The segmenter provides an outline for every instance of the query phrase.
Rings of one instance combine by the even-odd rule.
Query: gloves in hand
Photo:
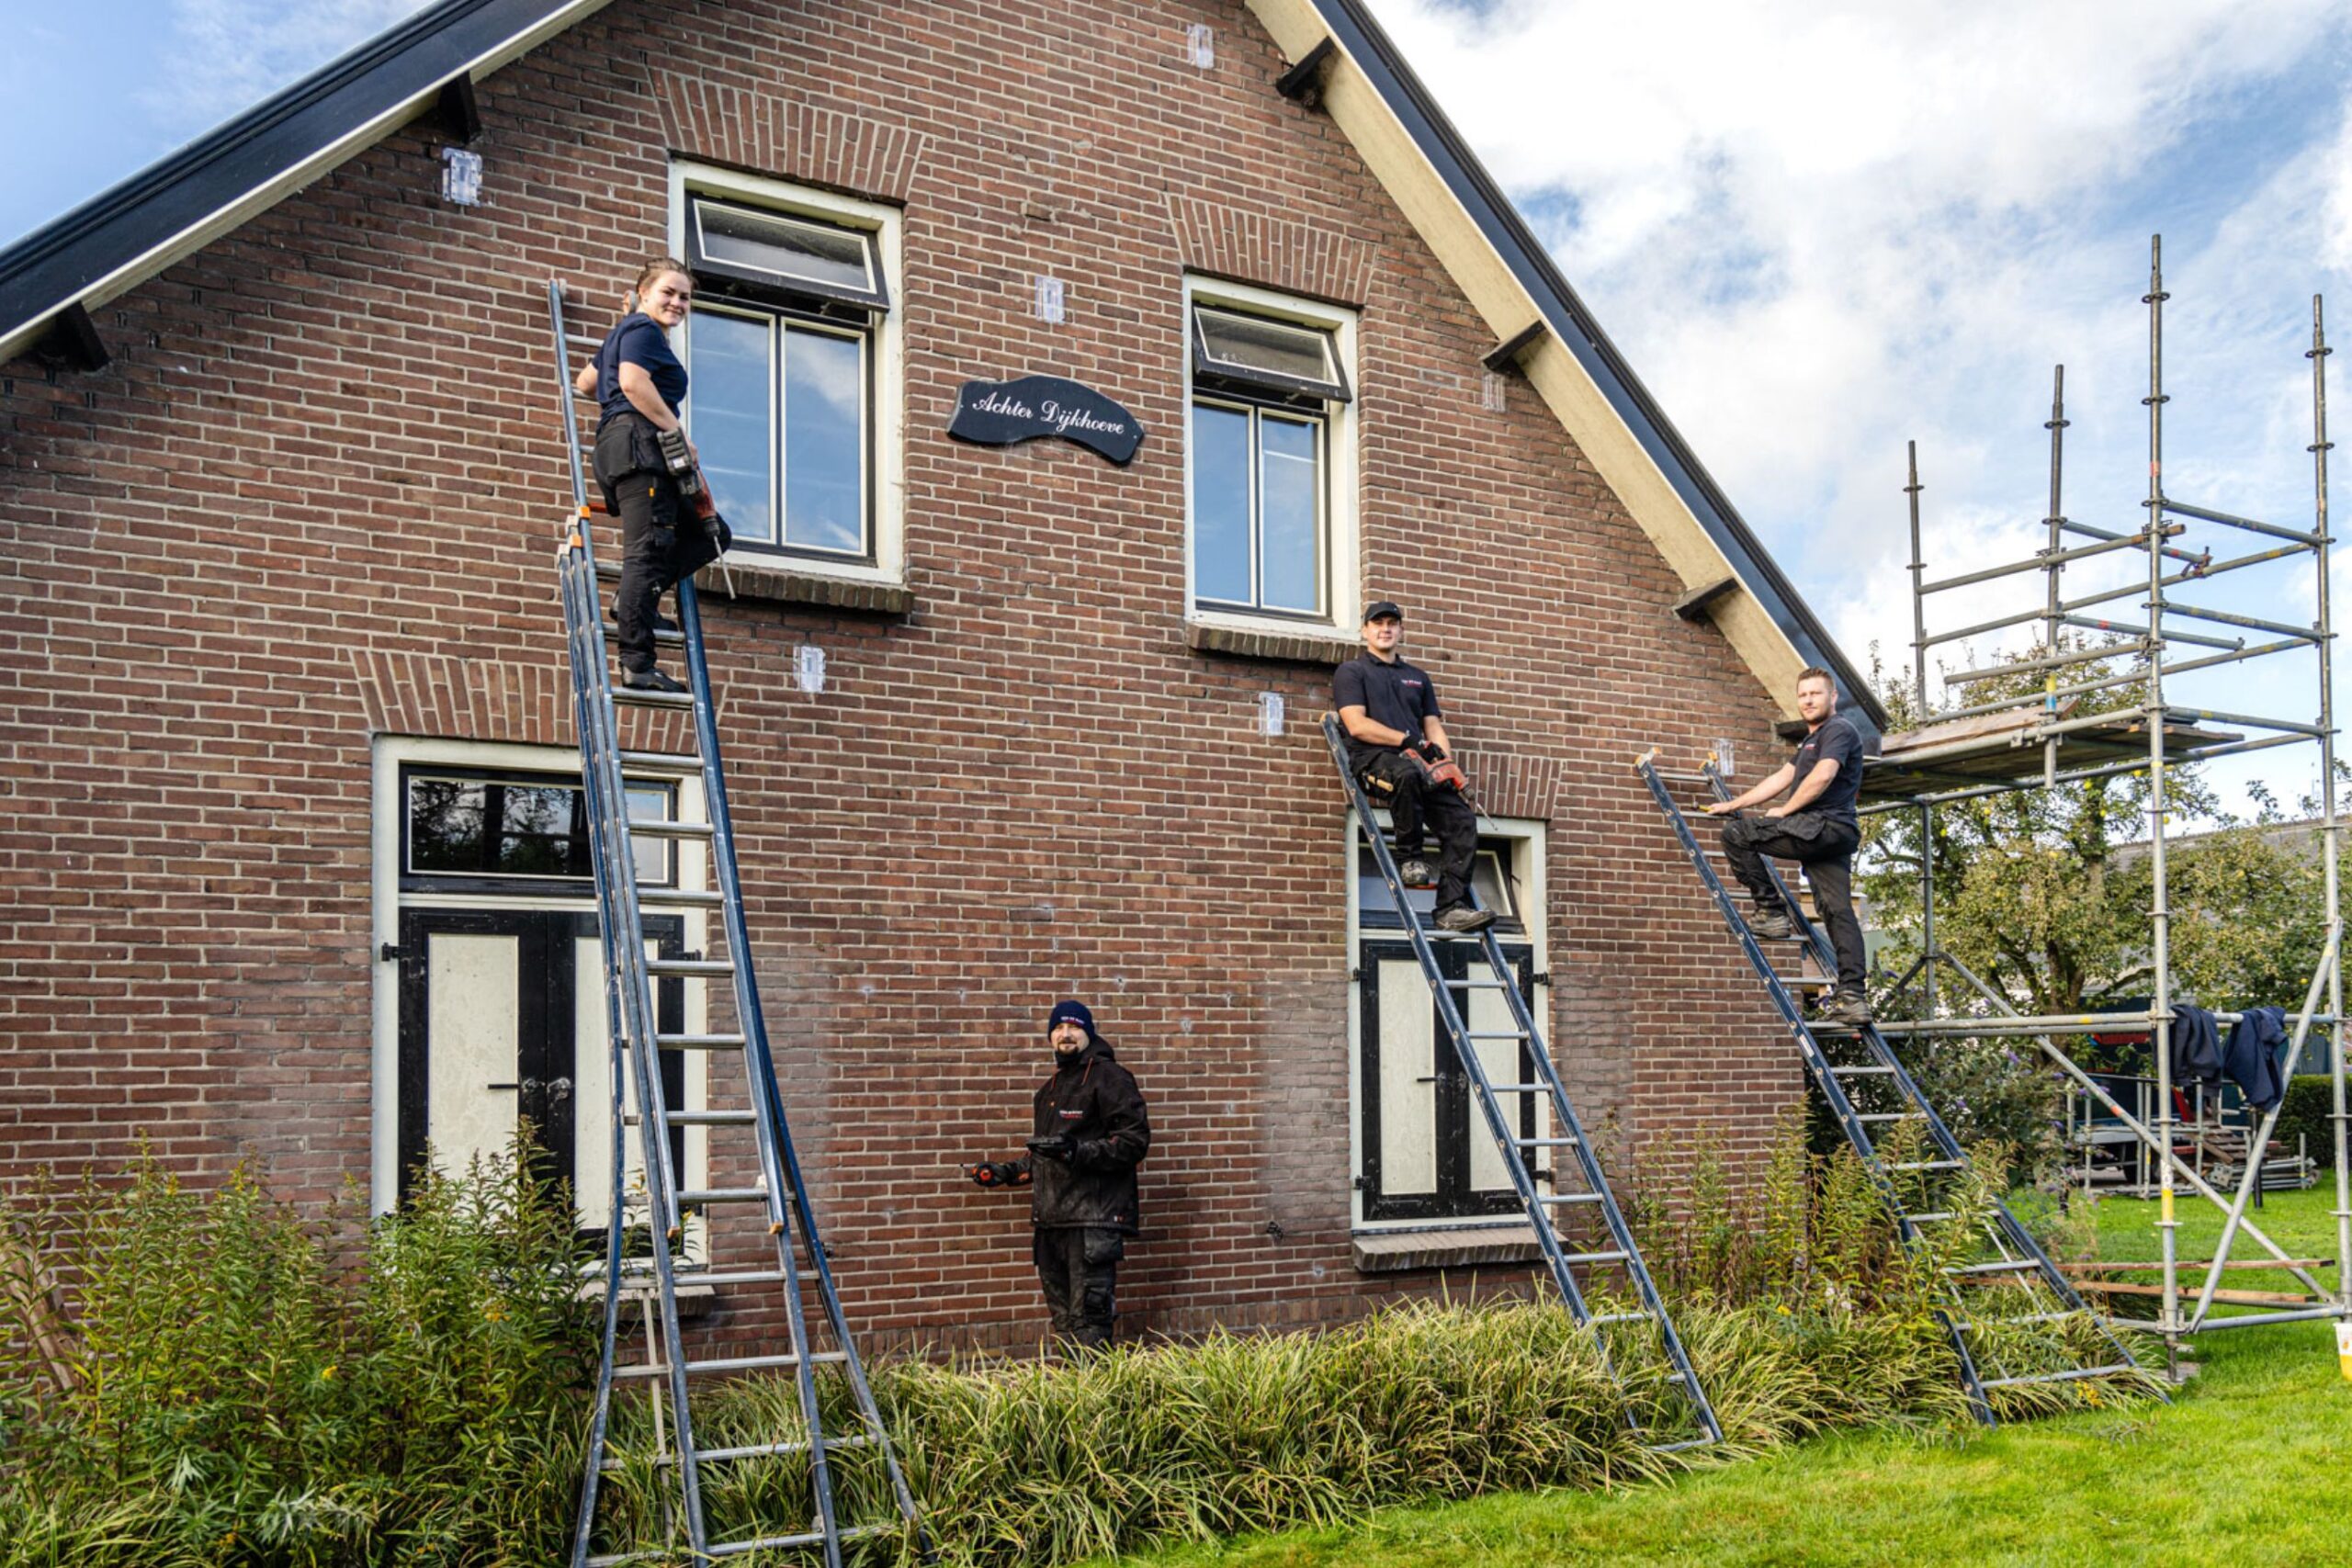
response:
[[[1029,1174],[1016,1162],[982,1162],[967,1168],[967,1173],[975,1183],[983,1188],[1016,1187],[1029,1184]]]
[[[1076,1150],[1076,1144],[1067,1135],[1058,1134],[1048,1137],[1028,1140],[1027,1147],[1036,1156],[1065,1164],[1072,1162]]]

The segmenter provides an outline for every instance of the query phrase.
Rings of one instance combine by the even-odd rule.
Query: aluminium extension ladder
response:
[[[1652,1451],[1668,1452],[1721,1443],[1722,1431],[1557,1072],[1492,925],[1475,934],[1448,932],[1425,923],[1408,897],[1390,843],[1350,761],[1342,722],[1331,715],[1322,727],[1339,773],[1435,1002],[1443,1031],[1478,1105],[1539,1245],[1545,1269],[1577,1324],[1591,1330],[1613,1379],[1625,1382],[1617,1367],[1622,1354],[1647,1348],[1620,1342],[1613,1352],[1606,1331],[1625,1325],[1649,1325],[1670,1368],[1662,1381],[1679,1390],[1687,1410],[1678,1430],[1696,1429],[1698,1436],[1648,1444]],[[1634,1286],[1638,1311],[1594,1313],[1576,1269],[1622,1269]],[[1558,1227],[1563,1215],[1587,1208],[1600,1215],[1610,1244],[1599,1250],[1570,1250]],[[1489,1075],[1479,1049],[1483,1042],[1515,1042],[1531,1081],[1498,1083]],[[1508,1005],[1511,1028],[1481,1033],[1469,1028],[1469,992],[1492,990]],[[1438,942],[1471,942],[1486,963],[1486,975],[1457,979],[1444,975],[1437,954]],[[1581,1190],[1561,1190],[1557,1171],[1531,1168],[1528,1153],[1541,1149],[1571,1152],[1581,1178]],[[1513,1128],[1517,1111],[1533,1100],[1547,1101],[1551,1118],[1550,1135],[1526,1137]],[[1553,1192],[1537,1191],[1540,1178],[1551,1178]]]
[[[845,1321],[787,1125],[754,979],[696,598],[691,581],[676,585],[679,630],[660,637],[683,649],[690,690],[676,694],[633,691],[612,682],[606,649],[616,630],[602,615],[600,583],[618,571],[594,559],[560,282],[549,282],[548,305],[569,449],[573,511],[559,561],[602,935],[610,1047],[613,1195],[604,1272],[602,1355],[571,1559],[572,1567],[656,1561],[701,1563],[757,1552],[820,1551],[828,1568],[840,1568],[843,1542],[885,1534],[922,1543],[914,1504],[872,1396]],[[703,1489],[709,1475],[795,1460],[806,1463],[812,1520],[804,1531],[712,1540]],[[774,1289],[790,1328],[789,1352],[695,1358],[682,1336],[677,1292],[695,1286]],[[805,1431],[788,1440],[707,1447],[698,1442],[694,1419],[714,1381],[736,1373],[791,1371]],[[650,1463],[658,1472],[669,1542],[594,1553],[600,1478]],[[750,1103],[742,1109],[670,1109],[659,1057],[684,1050],[735,1054]],[[752,1186],[684,1189],[671,1134],[687,1127],[749,1137],[737,1157],[759,1172]],[[666,1033],[660,1025],[655,985],[665,978],[729,985],[738,1026],[729,1033]],[[852,1526],[837,1517],[831,1453],[876,1448],[896,1503],[896,1517]],[[718,912],[729,957],[648,957],[642,915],[649,908]],[[691,1223],[708,1233],[721,1213],[754,1215],[763,1230],[754,1267],[727,1271],[673,1253]],[[700,781],[704,820],[632,820],[626,802],[626,775]],[[634,848],[645,842],[709,854],[715,890],[639,887]],[[622,750],[616,705],[689,720],[694,750],[660,753]],[[611,1452],[609,1421],[616,1384],[647,1393],[649,1456]],[[852,1393],[863,1431],[831,1437],[820,1418],[818,1367],[839,1367]],[[643,1359],[625,1359],[619,1329],[624,1295],[634,1300],[643,1319]],[[625,1127],[638,1128],[639,1180],[628,1179]],[[647,1257],[627,1257],[624,1240],[634,1231]]]
[[[1806,1068],[1897,1223],[1905,1248],[1923,1247],[1928,1226],[1951,1220],[1968,1164],[1962,1149],[1875,1026],[1812,1025],[1795,997],[1803,979],[1777,970],[1672,794],[1650,752],[1635,765],[1789,1029]],[[1951,1342],[1972,1410],[1984,1425],[1997,1425],[1988,1392],[1998,1388],[2139,1373],[2136,1360],[2094,1314],[2006,1204],[1996,1201],[1973,1245],[1972,1261],[1947,1266],[1937,1318]],[[1802,925],[1804,950],[1828,974],[1835,974],[1835,955],[1825,929],[1805,917],[1770,860],[1765,863],[1780,898]],[[2023,1312],[1982,1319],[1970,1312],[1959,1288],[1962,1281],[1990,1286],[2006,1280],[2016,1287]],[[2105,1364],[2084,1365],[2050,1325],[2091,1322],[2116,1359]],[[2030,1327],[2020,1348],[2039,1355],[2030,1371],[2000,1365],[1983,1331],[1988,1327]],[[1877,1151],[1876,1136],[1909,1122],[1919,1123],[1926,1141],[1921,1160],[1887,1160]],[[1713,800],[1728,800],[1733,795],[1711,758],[1701,775],[1676,777],[1703,786]],[[1907,1186],[1923,1205],[1915,1209],[1904,1200]],[[1844,1047],[1835,1055],[1822,1043],[1824,1035]]]

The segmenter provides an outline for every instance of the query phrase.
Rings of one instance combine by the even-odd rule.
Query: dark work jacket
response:
[[[1028,1154],[1019,1163],[1032,1174],[1032,1222],[1039,1229],[1104,1227],[1133,1235],[1138,1228],[1136,1169],[1151,1142],[1144,1100],[1132,1075],[1117,1064],[1107,1043],[1097,1034],[1084,1050],[1061,1063],[1035,1096],[1033,1137],[1069,1136],[1076,1142],[1075,1156],[1068,1163]]]
[[[2222,1055],[2218,1022],[2206,1009],[2184,1003],[2174,1008],[2170,1040],[2173,1080],[2177,1085],[2218,1084],[2222,1075]]]
[[[2289,1038],[2284,1026],[2285,1010],[2275,1006],[2248,1009],[2231,1029],[2222,1054],[2222,1072],[2239,1086],[2250,1106],[2266,1112],[2284,1096],[2285,1089],[2279,1067],[2279,1053]]]

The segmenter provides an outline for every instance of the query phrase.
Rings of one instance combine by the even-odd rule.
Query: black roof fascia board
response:
[[[1883,708],[1593,318],[1552,259],[1360,0],[1311,0],[1318,13],[1511,271],[1765,610],[1802,656],[1836,672],[1849,698],[1883,731],[1887,721]]]
[[[445,84],[487,53],[569,8],[568,0],[440,0],[0,252],[0,336],[9,336],[79,300],[87,291],[400,106]]]

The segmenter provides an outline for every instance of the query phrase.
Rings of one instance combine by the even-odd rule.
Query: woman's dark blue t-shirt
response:
[[[620,387],[619,367],[624,363],[636,364],[646,371],[658,393],[674,412],[683,405],[689,383],[686,368],[672,351],[665,332],[652,318],[641,312],[631,312],[617,323],[599,348],[594,359],[601,414],[606,417],[631,407]]]

